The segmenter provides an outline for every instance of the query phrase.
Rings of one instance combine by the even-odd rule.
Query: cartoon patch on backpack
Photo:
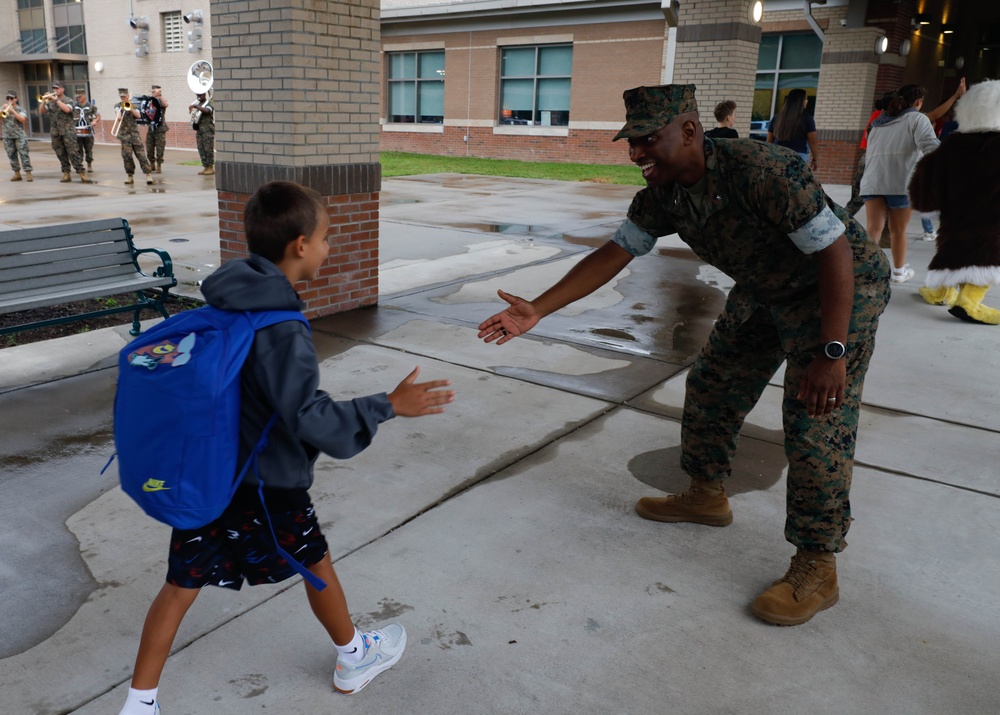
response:
[[[195,344],[196,336],[193,332],[177,343],[168,339],[155,344],[148,345],[141,347],[129,354],[128,361],[129,365],[137,367],[144,367],[150,370],[154,370],[161,365],[170,365],[174,367],[179,367],[189,362],[192,356],[191,352]]]

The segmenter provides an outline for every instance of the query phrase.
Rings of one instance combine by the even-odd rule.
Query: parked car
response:
[[[749,137],[757,140],[766,141],[767,135],[767,129],[769,122],[768,120],[757,120],[751,122]]]

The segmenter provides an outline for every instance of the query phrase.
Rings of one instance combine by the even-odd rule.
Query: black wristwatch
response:
[[[842,343],[838,341],[830,341],[824,345],[823,350],[825,357],[832,360],[838,360],[844,358],[846,354],[846,346]]]

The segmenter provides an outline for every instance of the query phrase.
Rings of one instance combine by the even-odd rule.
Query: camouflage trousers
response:
[[[156,131],[148,128],[145,139],[146,154],[150,163],[157,162],[162,164],[164,159],[166,138],[166,132]]]
[[[93,161],[93,154],[94,138],[91,136],[77,136],[77,141],[82,155],[87,164],[91,164]]]
[[[202,165],[207,168],[213,166],[215,162],[214,157],[214,147],[215,135],[214,131],[210,132],[203,132],[199,131],[196,136],[197,142],[197,147]]]
[[[849,495],[863,382],[874,347],[875,328],[886,301],[877,296],[871,303],[872,319],[863,321],[868,329],[863,333],[852,333],[847,349],[847,381],[842,405],[827,415],[809,418],[803,402],[796,398],[804,371],[819,352],[818,344],[815,350],[786,354],[768,310],[760,307],[742,324],[726,311],[718,320],[708,342],[688,374],[682,423],[681,466],[689,476],[706,480],[720,480],[728,477],[744,420],[783,361],[787,360],[782,407],[785,452],[788,463],[785,537],[791,544],[804,549],[840,552],[846,547],[845,537],[851,522]]]
[[[852,191],[851,198],[846,206],[844,207],[850,216],[854,216],[863,206],[864,202],[860,194],[860,184],[865,168],[865,151],[863,150],[860,156],[858,165],[854,174],[852,182]]]
[[[84,173],[84,167],[79,145],[75,133],[67,136],[54,134],[51,137],[52,147],[60,163],[61,170],[65,173],[70,172],[70,165],[79,173]]]
[[[32,172],[32,167],[30,162],[28,142],[26,137],[19,137],[17,138],[4,138],[4,146],[11,165],[11,169],[16,172],[22,169],[27,172]]]
[[[139,164],[144,174],[151,174],[152,170],[146,154],[145,149],[137,134],[132,137],[120,138],[121,144],[121,154],[123,161],[125,170],[128,175],[133,175],[135,172],[135,163],[133,159],[133,153],[139,161]]]

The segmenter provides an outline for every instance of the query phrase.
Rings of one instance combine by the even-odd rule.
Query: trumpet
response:
[[[0,109],[0,119],[6,119],[13,108],[14,104],[13,102],[9,102],[5,104]]]
[[[43,95],[37,95],[36,99],[38,103],[42,103],[48,101],[55,101],[59,98],[55,92],[50,92]]]

